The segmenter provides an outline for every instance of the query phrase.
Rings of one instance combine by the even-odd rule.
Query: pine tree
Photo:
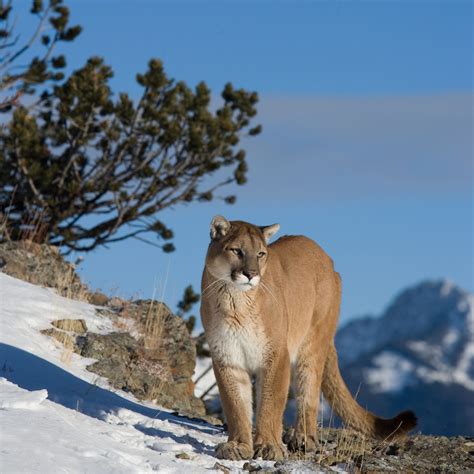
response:
[[[33,221],[38,229],[37,238],[61,247],[64,252],[92,250],[98,246],[134,237],[150,242],[148,236],[153,234],[159,237],[163,251],[172,251],[173,231],[155,216],[161,211],[185,202],[206,201],[219,197],[232,204],[236,197],[215,195],[220,188],[231,183],[242,185],[246,182],[247,164],[244,151],[237,146],[243,135],[257,135],[262,129],[249,123],[256,114],[257,94],[226,85],[221,95],[222,103],[215,111],[211,106],[211,92],[203,81],[192,89],[183,82],[168,77],[160,60],[151,59],[145,73],[135,76],[142,89],[141,96],[135,101],[127,93],[113,94],[109,82],[114,72],[101,58],[94,57],[64,80],[53,71],[65,65],[64,57],[42,58],[41,69],[45,73],[35,79],[34,85],[53,83],[37,96],[35,107],[9,103],[9,120],[0,131],[0,208],[5,210],[3,217],[10,237],[18,240]],[[68,27],[69,12],[62,2],[50,0],[49,7],[55,15],[49,20],[57,33],[50,42],[73,40],[81,27]],[[33,59],[22,79],[18,79],[19,90],[35,94],[37,87],[32,87],[27,77],[37,59]],[[46,14],[42,2],[34,1],[32,12],[42,11],[41,22]],[[0,79],[2,84],[8,84],[7,76]]]

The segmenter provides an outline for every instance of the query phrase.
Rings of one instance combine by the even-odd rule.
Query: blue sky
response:
[[[282,233],[307,235],[317,240],[332,256],[344,282],[342,319],[381,311],[399,290],[424,278],[447,278],[472,291],[473,234],[472,89],[472,3],[459,1],[286,1],[195,2],[71,0],[72,20],[84,26],[84,33],[65,50],[71,67],[79,67],[90,55],[102,55],[114,70],[113,89],[138,94],[134,78],[152,56],[161,58],[169,75],[193,85],[204,79],[217,95],[228,80],[236,86],[258,91],[261,98],[257,120],[265,129],[260,136],[245,143],[250,171],[248,184],[237,189],[238,203],[230,207],[217,202],[180,207],[161,215],[175,232],[177,251],[169,256],[134,239],[87,254],[81,272],[92,285],[124,295],[151,296],[153,289],[173,307],[188,282],[198,287],[208,240],[208,223],[215,213],[260,224],[280,223]]]

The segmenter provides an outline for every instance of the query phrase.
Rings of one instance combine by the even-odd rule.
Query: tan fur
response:
[[[216,455],[221,458],[244,459],[261,456],[266,459],[279,459],[285,456],[285,448],[282,442],[282,416],[286,404],[291,375],[295,382],[297,402],[297,417],[294,433],[287,446],[292,450],[315,448],[317,414],[321,388],[329,403],[346,424],[371,436],[379,438],[391,438],[404,435],[416,425],[416,419],[412,412],[405,412],[390,420],[381,419],[363,409],[352,397],[340,375],[334,342],[341,296],[341,284],[339,274],[334,271],[332,260],[314,241],[302,236],[285,236],[268,246],[267,241],[280,226],[259,227],[240,221],[229,222],[220,216],[216,216],[211,225],[211,240],[203,273],[201,315],[209,346],[229,433],[229,441],[217,446]],[[256,434],[252,438],[252,375],[257,378]]]

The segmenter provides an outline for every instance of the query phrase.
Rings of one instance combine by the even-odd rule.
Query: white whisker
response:
[[[202,292],[201,297],[204,298],[204,297],[208,298],[217,292],[221,287],[226,285],[227,281],[225,278],[219,278],[207,286]],[[222,284],[223,281],[223,286]]]
[[[204,295],[209,289],[217,284],[223,280],[225,279],[221,278],[216,280],[215,280],[208,285],[203,291],[202,289],[202,295]]]
[[[263,280],[260,280],[260,285],[261,285],[263,290],[267,292],[274,300],[277,304],[277,305],[281,304],[279,302],[273,293],[268,284],[264,283]]]

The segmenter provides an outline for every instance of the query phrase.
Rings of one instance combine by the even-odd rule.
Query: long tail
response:
[[[417,425],[417,419],[415,415],[412,411],[405,411],[390,419],[385,419],[378,417],[362,408],[355,400],[352,396],[341,376],[338,364],[337,353],[335,348],[332,344],[326,361],[322,384],[322,391],[327,401],[346,425],[372,437],[379,439],[385,439],[389,440],[403,437]]]
[[[344,422],[348,426],[377,439],[385,439],[389,440],[403,437],[417,425],[417,419],[415,415],[412,411],[405,411],[390,419],[385,419],[378,417],[360,406],[352,396],[343,379],[339,370],[337,353],[334,345],[332,343],[326,360],[322,383],[322,390],[326,400]],[[342,288],[341,278],[339,274],[335,272],[335,278],[337,290],[337,294],[333,308],[335,322],[338,319]]]

